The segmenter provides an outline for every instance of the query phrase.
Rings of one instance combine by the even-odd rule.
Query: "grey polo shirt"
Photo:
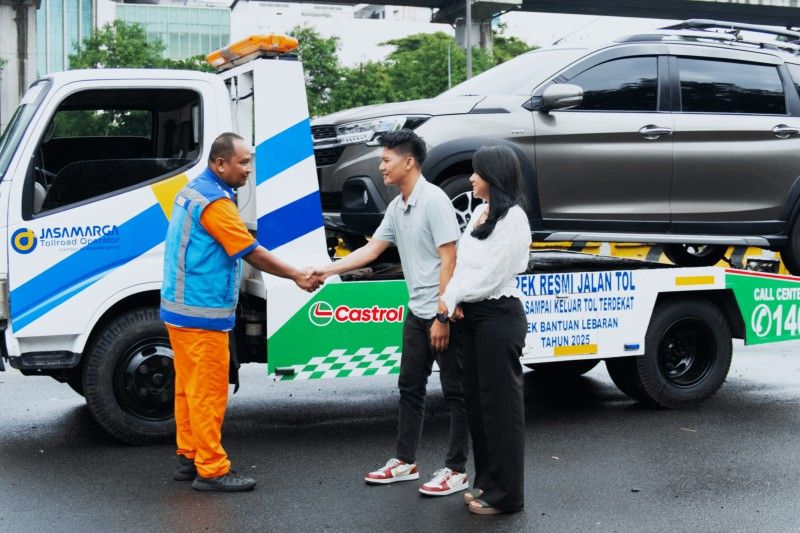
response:
[[[437,248],[441,245],[459,240],[460,233],[454,208],[446,194],[437,186],[429,183],[421,174],[406,204],[401,194],[394,198],[387,208],[384,217],[372,238],[393,243],[398,249],[409,294],[409,310],[417,316],[426,319],[434,317],[438,306],[440,269],[441,263]]]

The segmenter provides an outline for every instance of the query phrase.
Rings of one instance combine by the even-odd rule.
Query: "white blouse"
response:
[[[531,233],[527,216],[522,208],[516,205],[510,208],[505,217],[498,221],[492,233],[484,240],[477,239],[471,235],[475,225],[487,207],[485,203],[476,207],[466,228],[458,243],[456,267],[453,276],[447,286],[443,298],[451,316],[458,302],[475,302],[487,299],[495,299],[506,296],[519,298],[520,294],[516,286],[515,276],[528,268]]]

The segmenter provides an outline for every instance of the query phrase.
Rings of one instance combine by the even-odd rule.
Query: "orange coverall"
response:
[[[174,355],[175,383],[175,415],[177,439],[177,454],[194,460],[198,475],[208,478],[224,475],[230,471],[230,462],[221,443],[221,429],[228,397],[228,384],[230,357],[227,332],[180,327],[166,324]],[[201,216],[201,223],[205,230],[232,256],[252,245],[256,241],[242,222],[235,204],[230,200],[223,198],[213,202],[206,207]]]

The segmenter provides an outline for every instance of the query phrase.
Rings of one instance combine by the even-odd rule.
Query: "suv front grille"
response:
[[[341,191],[337,192],[320,192],[321,198],[322,210],[325,212],[341,212]]]
[[[311,128],[312,134],[313,139],[317,140],[326,139],[336,139],[337,135],[334,126],[326,125],[321,126],[314,126]]]
[[[338,161],[344,150],[344,146],[334,146],[334,147],[315,149],[314,153],[317,167],[335,164]]]

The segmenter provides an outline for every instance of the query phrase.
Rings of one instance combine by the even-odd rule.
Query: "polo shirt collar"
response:
[[[409,206],[415,206],[420,195],[422,188],[426,185],[426,180],[423,175],[420,174],[414,188],[409,196],[407,201],[404,206],[404,210],[407,210]]]
[[[208,179],[212,180],[215,183],[225,192],[226,196],[230,199],[234,199],[236,195],[236,191],[231,187],[223,181],[208,167],[207,167],[204,173]]]

